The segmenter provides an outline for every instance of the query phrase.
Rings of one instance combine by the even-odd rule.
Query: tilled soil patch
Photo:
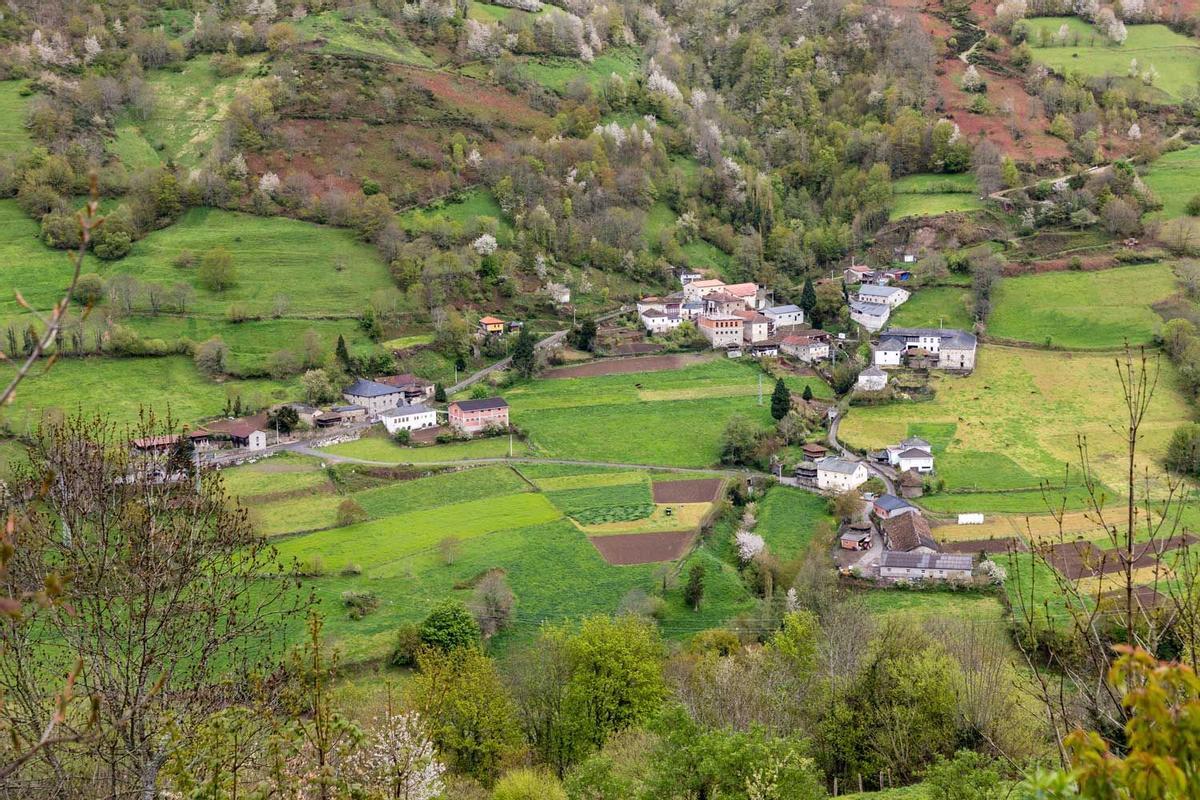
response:
[[[594,545],[606,562],[613,565],[632,565],[676,560],[684,554],[694,535],[693,531],[673,531],[588,537],[590,542]]]
[[[995,538],[946,542],[942,544],[942,550],[949,553],[976,554],[980,553],[997,554],[1006,553],[1013,549],[1023,551],[1027,549],[1024,541],[1015,537],[1001,537]]]
[[[680,503],[699,503],[716,501],[723,481],[721,478],[704,478],[665,482],[656,482],[652,483],[653,498],[654,502],[659,504]]]

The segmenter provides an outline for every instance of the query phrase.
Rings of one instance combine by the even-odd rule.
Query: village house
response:
[[[301,403],[288,403],[287,407],[295,411],[299,422],[310,427],[314,427],[316,418],[320,415],[321,410],[317,407]]]
[[[924,481],[918,473],[913,470],[905,471],[900,477],[899,482],[901,495],[907,499],[914,499],[922,496],[924,489]]]
[[[733,314],[743,320],[743,333],[744,341],[750,343],[757,343],[766,341],[770,336],[771,323],[769,318],[755,311],[742,309]]]
[[[741,298],[729,294],[723,291],[717,291],[707,295],[704,299],[705,315],[733,315],[740,311],[745,311],[746,307]]]
[[[742,345],[743,337],[743,320],[739,317],[731,315],[724,315],[714,316],[704,315],[699,318],[697,325],[699,331],[709,342],[713,349],[723,348]]]
[[[916,507],[901,498],[894,495],[885,493],[876,498],[872,503],[872,511],[879,519],[884,520],[908,513],[920,513]]]
[[[702,279],[703,275],[699,272],[686,267],[680,267],[675,269],[675,274],[679,281],[681,286],[686,286],[694,281]]]
[[[928,522],[921,513],[916,511],[908,513],[902,513],[883,520],[881,526],[886,549],[904,552],[932,553],[938,551],[939,547],[933,536]]]
[[[422,404],[416,404],[397,407],[384,412],[379,417],[389,434],[393,435],[402,430],[412,431],[437,426],[436,411]]]
[[[698,302],[703,301],[708,294],[721,290],[725,287],[725,283],[717,279],[702,279],[689,282],[683,288],[686,302]]]
[[[869,550],[872,546],[873,528],[869,521],[855,521],[844,525],[841,529],[839,539],[839,545],[841,549],[855,551]]]
[[[861,303],[886,305],[896,309],[910,298],[911,293],[903,288],[891,286],[861,285],[856,295],[857,301]]]
[[[965,554],[931,553],[885,551],[880,558],[879,567],[879,578],[890,580],[953,580],[970,581],[974,570],[974,556]]]
[[[805,460],[796,464],[793,470],[794,477],[808,482],[815,483],[817,478],[817,464],[813,461]]]
[[[254,420],[235,421],[235,422],[224,427],[221,432],[227,435],[233,447],[254,450],[261,450],[267,448],[267,432],[258,426]]]
[[[433,399],[436,389],[434,382],[420,378],[410,373],[396,375],[377,378],[376,382],[399,389],[406,404],[422,403]]]
[[[664,298],[657,296],[647,296],[638,300],[636,304],[636,310],[639,316],[650,310],[665,312],[665,302]]]
[[[756,358],[771,357],[778,357],[780,353],[778,342],[773,339],[768,339],[760,342],[753,343],[748,346],[749,350],[751,356]]]
[[[752,282],[747,282],[738,284],[726,285],[723,290],[725,294],[736,297],[743,302],[744,308],[754,310],[760,308],[761,304],[761,298],[759,286]]]
[[[343,425],[348,425],[367,421],[369,412],[367,408],[360,404],[349,404],[347,405],[335,406],[331,408],[331,413],[338,415]]]
[[[935,368],[947,370],[969,371],[974,369],[976,356],[977,340],[974,335],[957,329],[909,328],[890,328],[883,335],[874,352],[874,361],[877,366],[898,366],[908,357],[927,357]]]
[[[484,316],[479,321],[478,326],[480,335],[503,335],[505,331],[505,321],[493,316]]]
[[[827,456],[829,452],[828,448],[816,442],[802,444],[801,450],[805,458],[815,462]]]
[[[883,277],[887,278],[890,281],[903,283],[904,282],[908,282],[911,278],[911,272],[906,269],[893,269],[883,272]]]
[[[189,440],[193,448],[200,449],[207,449],[211,444],[210,433],[202,428],[186,434],[170,434],[158,435],[133,439],[130,443],[131,449],[140,454],[165,453],[177,448],[182,440]]]
[[[804,335],[791,334],[783,337],[780,341],[780,349],[783,353],[806,363],[812,363],[829,357],[830,353],[828,334]]]
[[[932,447],[930,443],[918,437],[908,437],[899,444],[887,448],[886,452],[888,463],[900,472],[911,470],[924,474],[934,471],[934,458],[932,454]]]
[[[686,302],[682,304],[680,311],[680,317],[684,320],[694,320],[699,318],[704,312],[704,304],[701,302]]]
[[[874,277],[874,271],[871,267],[864,265],[853,265],[843,271],[843,279],[846,284],[856,284],[871,281]]]
[[[856,390],[861,391],[880,391],[886,388],[888,377],[886,372],[876,366],[872,365],[863,370],[858,376],[856,380]]]
[[[849,304],[851,320],[872,332],[881,330],[890,317],[891,305],[876,303],[864,303],[853,299]]]
[[[829,456],[817,462],[817,485],[820,490],[832,492],[843,492],[856,489],[869,479],[869,473],[864,463],[846,460],[835,456]]]
[[[509,422],[509,407],[506,401],[499,397],[455,401],[449,404],[447,411],[450,426],[463,433],[476,433],[490,429],[508,428]]]
[[[398,387],[370,380],[358,379],[350,386],[343,390],[342,394],[347,403],[354,405],[359,405],[366,409],[367,415],[372,418],[377,418],[380,413],[405,403],[404,392]]]
[[[669,332],[679,327],[683,320],[679,315],[670,315],[663,311],[652,309],[641,313],[640,318],[643,326],[649,334],[653,334]]]
[[[798,305],[779,305],[766,308],[762,313],[771,320],[773,334],[778,327],[800,325],[804,323],[804,312]]]

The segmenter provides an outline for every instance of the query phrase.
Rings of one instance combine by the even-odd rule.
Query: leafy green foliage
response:
[[[424,645],[445,652],[477,646],[480,638],[479,627],[471,613],[462,603],[447,599],[435,607],[421,624],[419,628],[419,636]]]

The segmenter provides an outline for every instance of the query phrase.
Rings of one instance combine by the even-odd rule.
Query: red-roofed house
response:
[[[480,332],[486,335],[502,335],[505,329],[505,321],[493,316],[484,316],[479,321],[479,326]]]
[[[714,316],[704,315],[699,318],[697,325],[699,331],[710,343],[714,349],[741,345],[743,340],[743,329],[744,321],[739,317],[731,315],[718,315]]]
[[[724,286],[723,291],[727,294],[737,297],[742,300],[747,309],[756,309],[759,305],[759,287],[754,282],[749,282]]]
[[[820,335],[789,335],[782,338],[780,342],[780,349],[786,354],[805,362],[811,363],[829,357],[830,351],[828,337]]]

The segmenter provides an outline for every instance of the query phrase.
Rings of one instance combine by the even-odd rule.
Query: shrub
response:
[[[193,356],[196,367],[203,374],[209,377],[217,376],[226,373],[229,353],[228,347],[218,335],[213,337],[197,346]]]
[[[391,655],[391,665],[399,667],[410,667],[416,663],[417,654],[422,644],[419,632],[418,625],[408,623],[400,626],[397,631],[396,645]]]
[[[320,556],[313,556],[298,563],[296,570],[297,576],[304,577],[320,577],[325,575],[326,571],[323,560]]]
[[[72,299],[77,303],[84,306],[94,306],[102,300],[104,295],[104,281],[98,273],[87,273],[79,276],[72,293]]]
[[[358,502],[352,498],[347,498],[340,503],[337,510],[336,523],[338,527],[343,527],[367,520],[368,516],[366,512]]]
[[[1191,197],[1187,203],[1185,209],[1188,215],[1193,216],[1200,216],[1200,193]]]
[[[521,768],[505,774],[497,783],[491,796],[492,800],[567,800],[567,796],[558,779],[548,772],[525,768]]]
[[[99,258],[105,260],[116,260],[122,258],[128,254],[132,248],[133,240],[132,235],[125,231],[102,230],[96,234],[93,244],[93,252]]]
[[[437,605],[420,626],[419,634],[422,644],[446,652],[461,648],[474,646],[479,642],[480,630],[469,610],[461,602],[446,600]]]
[[[377,609],[380,601],[374,592],[365,592],[349,590],[342,593],[341,599],[343,603],[349,610],[349,617],[353,620],[359,620]]]
[[[201,260],[198,272],[198,279],[201,286],[215,292],[219,292],[236,285],[236,272],[231,254],[225,247],[216,247],[207,252]]]
[[[407,429],[402,429],[397,430],[393,435],[393,441],[399,445],[404,446],[408,446],[411,442],[411,432]]]
[[[183,269],[189,269],[195,267],[197,263],[197,258],[194,252],[186,249],[181,251],[172,262],[175,267]]]

